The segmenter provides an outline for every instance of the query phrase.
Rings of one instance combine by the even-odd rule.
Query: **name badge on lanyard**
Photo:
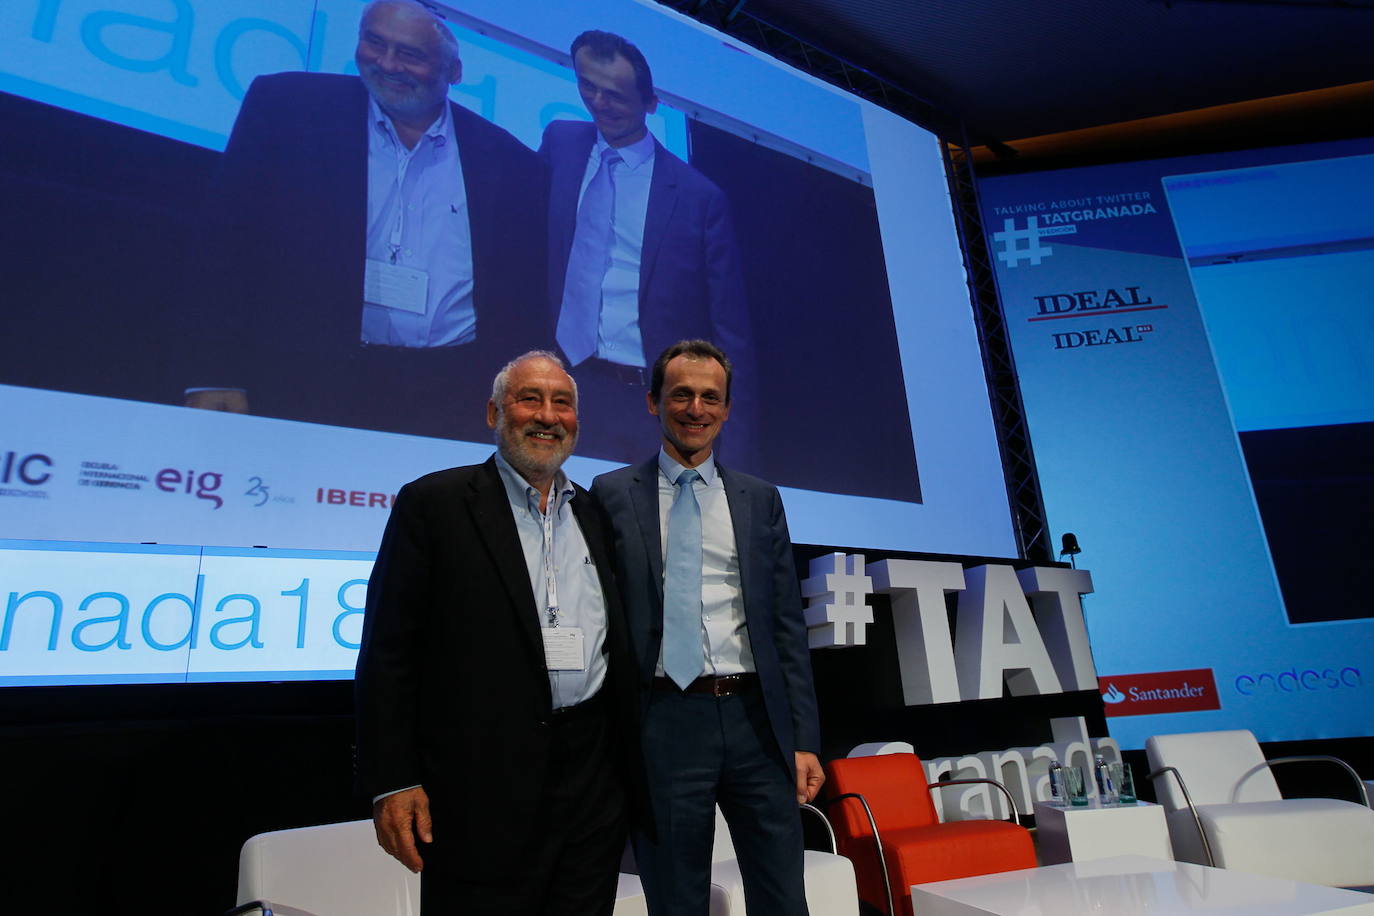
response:
[[[398,148],[396,187],[396,217],[392,224],[388,244],[391,255],[390,260],[367,258],[365,264],[364,299],[367,304],[423,315],[427,312],[428,275],[426,271],[397,264],[397,258],[403,246],[405,214],[408,202],[404,181],[412,157]]]
[[[541,628],[547,669],[551,671],[580,671],[585,669],[584,634],[581,627],[565,627],[560,625],[560,613],[554,557],[554,523],[559,510],[557,489],[551,491],[548,510],[543,517],[544,572],[546,587],[547,626]]]
[[[428,275],[425,271],[389,263],[381,259],[366,259],[364,290],[364,299],[367,304],[423,315],[427,309]]]
[[[580,671],[585,668],[584,655],[584,635],[581,627],[541,628],[547,669],[551,671]]]

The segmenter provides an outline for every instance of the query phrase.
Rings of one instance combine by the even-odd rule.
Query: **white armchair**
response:
[[[830,832],[831,852],[804,850],[804,877],[808,910],[811,916],[858,916],[858,897],[856,880],[852,864],[849,860],[834,853],[834,835]],[[746,916],[743,882],[725,819],[717,807],[710,891],[710,916]],[[807,804],[803,810],[814,815],[830,830],[829,823],[819,811]]]
[[[1159,801],[1164,806],[1176,860],[1319,884],[1350,887],[1374,885],[1374,817],[1363,782],[1347,764],[1331,757],[1290,757],[1266,761],[1255,737],[1248,729],[1153,736],[1146,741],[1147,757]],[[1285,762],[1322,760],[1347,771],[1363,804],[1324,798],[1283,799],[1270,768]]]
[[[320,916],[418,916],[420,909],[420,879],[378,846],[371,819],[258,834],[245,842],[239,858],[238,907],[230,913]]]
[[[271,832],[254,836],[246,842],[239,856],[238,904],[225,916],[418,916],[420,909],[420,878],[383,851],[377,842],[371,819]],[[614,916],[647,916],[647,908],[638,877],[621,874],[618,884]]]

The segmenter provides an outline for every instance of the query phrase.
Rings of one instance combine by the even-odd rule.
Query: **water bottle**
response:
[[[1063,806],[1066,802],[1066,797],[1064,768],[1057,760],[1053,760],[1048,770],[1048,776],[1052,803]]]
[[[1104,759],[1103,755],[1099,754],[1095,758],[1095,774],[1100,803],[1104,805],[1115,804],[1118,800],[1116,787],[1111,775],[1110,768]]]

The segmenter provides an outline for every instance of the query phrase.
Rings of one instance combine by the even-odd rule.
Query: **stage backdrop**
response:
[[[1131,748],[1153,733],[1247,726],[1263,741],[1369,735],[1374,727],[1374,628],[1366,582],[1374,535],[1374,384],[1374,142],[1360,141],[1123,164],[991,179],[981,183],[983,211],[1013,345],[1049,519],[1056,532],[1075,531],[1098,590],[1085,605],[1112,734]]]

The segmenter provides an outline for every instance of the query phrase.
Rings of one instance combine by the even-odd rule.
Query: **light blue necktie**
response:
[[[703,652],[701,638],[702,617],[702,538],[701,513],[691,484],[701,476],[696,470],[686,469],[681,472],[676,481],[677,490],[669,513],[665,571],[664,596],[663,662],[665,674],[684,690],[703,670]]]
[[[613,166],[623,160],[618,151],[609,147],[602,151],[602,161],[583,194],[577,216],[575,233],[569,256],[562,303],[556,330],[556,339],[572,366],[578,365],[596,352],[603,283],[609,265],[613,234],[615,191]]]

